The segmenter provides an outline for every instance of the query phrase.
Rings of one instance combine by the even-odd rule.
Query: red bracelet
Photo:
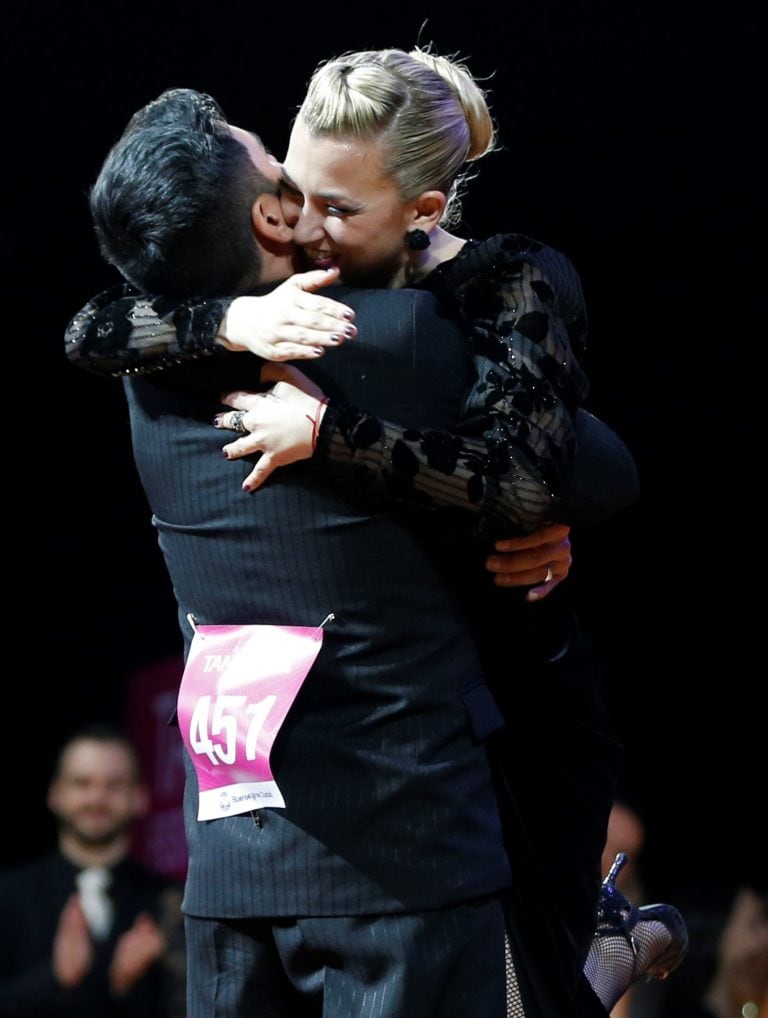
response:
[[[312,425],[312,433],[311,440],[312,452],[314,453],[316,446],[321,421],[320,418],[322,409],[329,404],[329,398],[325,398],[319,402],[313,418],[309,415],[305,415]]]

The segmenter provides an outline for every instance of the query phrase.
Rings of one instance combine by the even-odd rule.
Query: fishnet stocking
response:
[[[513,959],[510,946],[509,937],[505,935],[506,988],[506,1012],[507,1018],[525,1018],[525,1013],[521,998]]]
[[[592,988],[607,1011],[611,1011],[619,999],[636,980],[649,969],[653,962],[663,954],[673,939],[666,926],[658,921],[645,921],[637,924],[631,932],[631,943],[623,933],[598,931],[591,944],[584,970]]]

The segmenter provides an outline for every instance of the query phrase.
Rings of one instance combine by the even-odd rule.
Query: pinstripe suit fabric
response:
[[[187,938],[190,950],[190,992],[192,1017],[241,1018],[270,1018],[328,1016],[364,1018],[473,1018],[505,1015],[503,976],[503,911],[497,899],[491,898],[430,912],[379,916],[354,916],[331,919],[305,918],[286,920],[210,920],[187,918]],[[212,971],[219,974],[215,982],[205,976]]]
[[[321,651],[277,739],[271,762],[287,808],[211,821],[197,822],[195,778],[190,768],[185,807],[190,862],[184,906],[189,916],[225,919],[392,916],[442,909],[497,893],[511,881],[483,740],[502,720],[484,683],[476,651],[458,606],[429,557],[401,519],[375,510],[364,498],[331,486],[311,464],[283,468],[255,495],[242,494],[238,484],[250,465],[229,463],[219,455],[223,437],[211,425],[221,389],[244,386],[242,359],[237,358],[237,378],[226,376],[234,359],[216,357],[185,366],[184,379],[126,380],[136,460],[179,606],[180,622],[188,640],[187,612],[204,624],[251,623],[313,626],[333,611]],[[436,313],[431,295],[414,291],[358,292],[343,295],[357,310],[360,340],[329,353],[316,369],[324,386],[383,416],[448,429],[455,424],[470,369],[464,337]],[[494,904],[485,950],[503,968],[498,906]],[[415,939],[413,945],[426,987],[430,952]],[[475,1014],[435,1004],[434,1015]],[[336,1009],[326,1014],[367,1014]]]

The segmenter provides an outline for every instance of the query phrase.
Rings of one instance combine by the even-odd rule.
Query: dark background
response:
[[[720,870],[762,878],[758,825],[765,812],[765,720],[761,654],[760,581],[762,461],[756,457],[757,390],[765,331],[757,317],[757,221],[765,206],[759,163],[758,48],[762,33],[747,9],[586,1],[326,4],[300,9],[237,1],[30,3],[6,14],[6,54],[13,72],[6,88],[4,177],[11,230],[5,229],[6,343],[13,360],[5,485],[9,741],[18,747],[6,756],[6,817],[0,862],[15,862],[38,850],[51,834],[42,799],[55,747],[80,721],[121,718],[134,672],[179,649],[174,606],[131,459],[120,383],[88,376],[63,360],[63,333],[68,320],[92,294],[116,281],[92,240],[85,193],[132,112],[169,86],[191,86],[213,93],[232,122],[257,130],[279,156],[314,64],[345,50],[433,42],[438,52],[461,55],[487,84],[505,149],[484,161],[464,203],[464,235],[516,229],[566,251],[582,275],[592,321],[592,407],[622,434],[637,458],[643,489],[641,501],[610,523],[574,536],[573,578],[584,621],[604,656],[606,692],[626,751],[622,791],[639,807],[650,832],[643,863],[651,896],[670,896],[682,878]]]

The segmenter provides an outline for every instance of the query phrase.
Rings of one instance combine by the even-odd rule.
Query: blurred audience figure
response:
[[[135,822],[147,812],[149,800],[133,745],[120,731],[104,726],[94,726],[75,733],[61,748],[48,791],[47,804],[57,823],[57,849],[38,861],[13,868],[0,875],[0,1017],[14,1018],[184,1018],[185,955],[180,883],[131,858],[131,834]]]
[[[656,986],[657,1008],[649,1018],[768,1018],[768,888],[763,879],[748,878],[730,883],[720,876],[685,888],[680,895],[681,906],[685,912],[690,935],[689,955],[674,979]]]

